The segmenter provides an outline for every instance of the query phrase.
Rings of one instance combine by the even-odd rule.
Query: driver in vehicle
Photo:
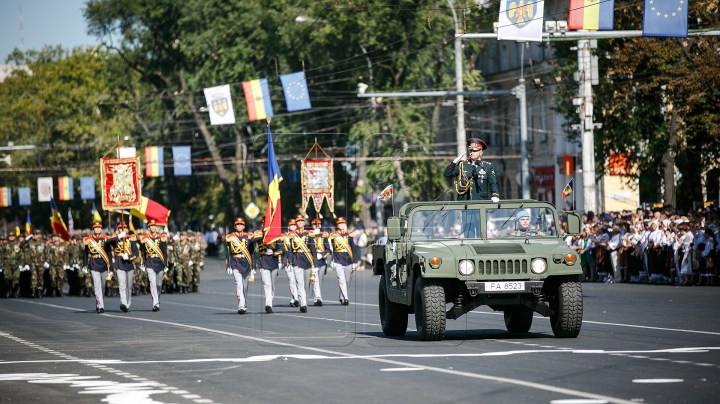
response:
[[[501,237],[509,237],[532,236],[544,236],[545,234],[541,231],[532,228],[531,224],[530,213],[524,210],[519,212],[515,215],[515,230],[506,229],[501,233]]]

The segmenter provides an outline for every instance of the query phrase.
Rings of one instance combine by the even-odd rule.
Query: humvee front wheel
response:
[[[408,319],[408,310],[407,306],[390,301],[388,296],[385,275],[381,275],[379,286],[379,307],[381,326],[385,335],[390,336],[402,336],[406,334]]]
[[[415,319],[418,336],[424,341],[439,341],[443,339],[446,325],[445,298],[444,290],[442,285],[438,280],[419,277],[416,282],[414,293]]]
[[[533,310],[523,305],[514,305],[504,311],[504,318],[507,331],[511,333],[527,333],[531,327],[533,319]]]
[[[555,336],[559,338],[576,338],[579,334],[582,323],[583,309],[583,304],[582,289],[579,282],[561,282],[553,293],[553,309],[555,314],[550,317],[551,326]]]

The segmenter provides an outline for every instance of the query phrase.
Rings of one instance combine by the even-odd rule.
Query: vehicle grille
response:
[[[482,260],[478,261],[478,275],[511,275],[528,274],[528,261],[525,259],[521,260],[515,259],[517,260],[508,259],[510,260]]]

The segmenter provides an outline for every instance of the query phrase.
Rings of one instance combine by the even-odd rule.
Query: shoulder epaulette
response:
[[[127,239],[134,242],[138,240],[136,235],[130,235],[126,238],[129,238]]]
[[[160,235],[160,240],[164,242],[167,242],[168,238],[167,239],[167,235],[163,234]]]

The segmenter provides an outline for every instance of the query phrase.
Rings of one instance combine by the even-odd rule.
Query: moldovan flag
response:
[[[68,230],[56,205],[54,199],[50,199],[51,214],[50,221],[53,234],[59,234],[64,241],[69,241],[69,235]]]
[[[538,42],[542,41],[543,18],[544,12],[544,0],[501,0],[498,24],[497,40],[534,41]]]
[[[383,202],[384,202],[391,199],[393,195],[393,186],[392,184],[388,186],[387,186],[379,195],[377,199]]]
[[[568,196],[573,192],[574,188],[574,178],[571,178],[569,182],[565,187],[562,192],[560,199],[562,200]]]
[[[612,30],[614,18],[614,0],[570,0],[568,24],[568,29],[573,30]]]
[[[163,149],[162,145],[161,147],[145,147],[146,171],[146,177],[160,177],[164,176],[164,166]]]
[[[63,201],[72,200],[74,199],[73,184],[73,178],[68,176],[58,177],[58,199]]]
[[[282,176],[279,167],[274,150],[274,146],[270,126],[268,123],[267,130],[268,152],[268,179],[269,177],[267,206],[263,225],[265,234],[263,241],[268,242],[278,237],[282,234],[281,208],[280,197],[280,192],[279,185],[282,180]]]
[[[139,209],[131,209],[130,212],[133,216],[137,217],[144,221],[147,221],[153,219],[161,223],[167,223],[170,212],[166,207],[155,201],[141,195],[141,205]]]
[[[211,125],[235,124],[235,119],[234,112],[229,84],[204,89],[205,98],[210,117]]]
[[[26,217],[25,231],[26,235],[30,235],[31,233],[31,219],[30,212],[28,209]]]
[[[8,207],[12,205],[12,188],[8,187],[0,187],[0,207]]]
[[[102,223],[102,219],[94,203],[93,204],[92,210],[93,218],[93,222],[97,222]]]
[[[274,116],[272,108],[267,79],[261,79],[242,82],[242,84],[248,112],[248,117],[249,121],[253,121],[262,120]]]

